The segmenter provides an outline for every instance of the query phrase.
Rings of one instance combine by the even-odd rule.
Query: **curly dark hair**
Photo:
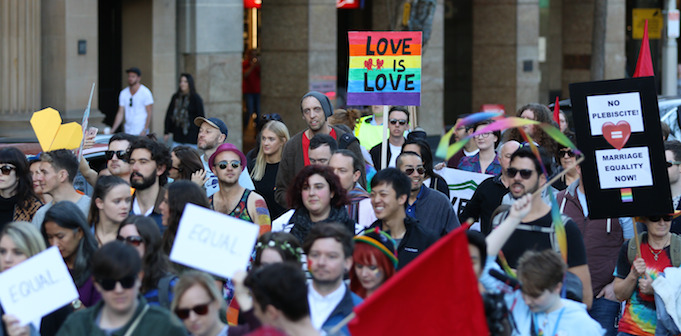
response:
[[[331,207],[340,207],[349,203],[347,196],[347,192],[342,186],[338,177],[334,174],[333,169],[327,166],[315,165],[309,165],[301,169],[294,179],[293,183],[289,187],[287,193],[288,206],[295,209],[303,207],[302,194],[303,187],[308,184],[308,178],[315,174],[319,175],[325,179],[329,185],[330,190],[333,195],[330,204]]]
[[[536,103],[531,103],[523,106],[516,112],[515,116],[519,118],[525,110],[529,110],[533,112],[535,121],[550,124],[557,126],[555,122],[552,119],[551,111],[544,105]],[[533,139],[536,142],[549,153],[556,153],[556,142],[546,133],[542,129],[535,127]],[[504,138],[504,142],[511,140],[517,141],[521,143],[525,142],[525,141],[517,128],[513,128],[506,132]]]
[[[155,162],[157,166],[165,166],[165,169],[162,175],[158,177],[159,183],[160,186],[164,186],[167,182],[168,171],[171,164],[170,152],[167,146],[164,144],[146,137],[138,137],[130,146],[128,153],[128,158],[135,149],[147,149],[151,154],[151,159]]]
[[[22,207],[28,207],[33,200],[38,199],[34,192],[32,178],[28,162],[25,155],[18,149],[14,147],[7,147],[0,149],[0,163],[5,163],[13,165],[15,167],[15,171],[17,182],[16,197],[17,195],[17,204]]]

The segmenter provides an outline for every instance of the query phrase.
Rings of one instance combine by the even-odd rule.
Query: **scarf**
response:
[[[318,222],[312,222],[307,209],[302,207],[295,211],[289,222],[294,224],[290,232],[293,235],[301,242],[303,242],[314,225],[320,223],[338,223],[347,228],[352,235],[354,235],[354,221],[349,216],[347,211],[344,207],[338,208],[332,206],[329,215],[326,219]]]

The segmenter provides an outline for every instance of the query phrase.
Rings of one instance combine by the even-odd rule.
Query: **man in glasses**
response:
[[[214,117],[210,118],[198,117],[194,119],[195,125],[199,127],[199,132],[197,140],[197,147],[203,151],[201,158],[206,174],[207,181],[205,185],[207,196],[209,197],[219,190],[219,183],[217,178],[212,172],[212,167],[208,164],[208,159],[216,150],[219,146],[227,141],[228,131],[227,125],[223,121]],[[254,191],[255,187],[248,173],[248,169],[244,169],[239,176],[239,184],[243,187]]]
[[[397,168],[408,176],[411,181],[410,195],[407,201],[406,214],[418,220],[421,227],[438,237],[442,237],[452,230],[459,227],[460,223],[448,198],[443,194],[437,191],[429,188],[423,184],[425,170],[422,159],[417,153],[408,151],[400,154],[396,159]]]
[[[209,163],[213,172],[219,181],[219,191],[208,198],[211,205],[214,210],[258,225],[260,226],[260,234],[271,231],[271,224],[269,211],[264,198],[253,190],[242,187],[239,183],[239,176],[245,168],[246,162],[246,158],[244,154],[232,144],[226,143],[219,146],[209,159]]]
[[[106,244],[92,255],[92,275],[95,281],[95,289],[102,295],[102,301],[87,309],[75,312],[68,317],[59,331],[59,335],[186,335],[184,327],[180,321],[163,308],[149,305],[143,296],[139,295],[142,275],[142,261],[137,251],[132,247],[117,241]]]
[[[522,219],[521,223],[503,247],[502,251],[509,266],[514,269],[517,267],[519,259],[525,251],[531,250],[540,251],[547,249],[556,249],[559,237],[555,233],[551,211],[551,207],[542,199],[541,195],[536,195],[532,200],[531,211]],[[510,164],[505,172],[510,180],[509,193],[513,199],[518,199],[527,194],[532,194],[546,184],[547,180],[542,171],[542,163],[550,175],[550,168],[546,166],[551,162],[544,150],[540,148],[541,161],[534,155],[529,147],[522,147],[512,154]],[[590,309],[593,298],[590,275],[586,257],[585,245],[578,227],[573,220],[568,217],[564,216],[563,221],[567,246],[567,257],[568,271],[575,274],[581,279],[583,290],[583,301]]]
[[[338,141],[346,132],[340,128],[328,124],[327,120],[333,113],[333,107],[328,97],[321,93],[316,91],[310,91],[304,95],[301,101],[301,108],[302,118],[307,125],[306,129],[292,136],[285,145],[282,151],[282,157],[276,179],[275,200],[284,207],[288,208],[286,197],[288,186],[298,172],[304,167],[311,164],[309,154],[309,145],[312,138],[318,134],[326,134]],[[362,157],[360,146],[355,140],[347,148]],[[366,175],[362,167],[362,177],[359,182],[364,188],[366,185]]]
[[[165,191],[164,187],[167,182],[168,169],[171,165],[170,153],[168,147],[161,143],[150,139],[146,137],[140,137],[130,145],[129,163],[131,168],[130,184],[135,190],[133,197],[131,213],[137,215],[147,216],[155,220],[161,232],[164,232],[165,228],[162,223],[162,214],[159,206],[163,200]]]
[[[130,145],[136,138],[136,136],[121,132],[113,135],[109,140],[108,148],[105,152],[105,156],[107,164],[106,169],[109,174],[120,177],[126,181],[130,181],[130,175],[131,171],[127,156]],[[90,168],[89,164],[83,157],[80,162],[79,170],[89,184],[93,186],[95,185],[99,175],[95,170]]]
[[[371,202],[377,219],[371,226],[387,232],[395,240],[398,259],[398,269],[402,268],[417,257],[437,240],[437,236],[425,230],[420,224],[418,219],[406,215],[407,200],[411,192],[411,183],[410,178],[396,168],[387,168],[379,171],[371,180]]]
[[[508,187],[510,184],[510,180],[505,173],[510,163],[510,157],[521,145],[517,141],[511,140],[504,143],[501,147],[499,155],[499,162],[502,169],[502,173],[496,176],[487,179],[480,183],[470,200],[466,204],[463,210],[458,217],[460,222],[464,222],[471,218],[475,221],[480,220],[480,230],[484,235],[488,235],[492,231],[491,216],[494,211],[502,202],[503,197],[508,193]]]
[[[44,193],[52,196],[53,201],[44,205],[34,214],[32,222],[37,228],[41,227],[46,213],[56,203],[62,201],[69,201],[75,203],[87,218],[91,199],[87,195],[83,195],[77,192],[74,187],[73,182],[78,170],[78,162],[76,157],[70,150],[60,149],[41,154],[40,173],[36,177],[42,188]]]
[[[673,209],[677,210],[681,209],[681,142],[674,140],[672,141],[667,141],[664,143],[666,163],[672,197]],[[681,234],[681,218],[678,217],[673,219],[670,231],[677,234]]]
[[[409,115],[406,108],[399,106],[391,106],[389,113],[389,122],[388,126],[389,132],[387,158],[388,162],[387,167],[395,167],[396,160],[397,156],[401,153],[402,147],[405,141],[404,133],[409,127]],[[369,150],[375,168],[378,170],[382,168],[381,161],[382,141]]]
[[[141,70],[135,66],[126,70],[128,83],[129,86],[122,90],[119,96],[119,107],[111,130],[115,132],[124,121],[123,128],[123,132],[134,135],[146,135],[149,131],[153,105],[153,97],[151,92],[147,87],[140,83],[141,79]]]

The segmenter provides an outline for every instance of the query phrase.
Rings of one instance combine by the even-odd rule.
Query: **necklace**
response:
[[[665,241],[665,242],[662,246],[662,248],[658,250],[656,249],[654,250],[651,245],[649,241],[648,244],[649,251],[654,255],[653,256],[655,261],[657,261],[659,257],[659,253],[660,255],[664,249],[665,246],[667,246],[667,242],[670,240],[671,236]],[[656,254],[655,250],[659,251]]]

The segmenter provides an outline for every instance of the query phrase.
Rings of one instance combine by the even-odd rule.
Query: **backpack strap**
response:
[[[673,267],[679,267],[681,264],[681,236],[678,235],[674,233],[670,233],[672,234],[670,244],[670,248],[671,260]]]
[[[159,302],[160,306],[169,309],[170,305],[170,301],[169,294],[171,290],[170,287],[170,282],[174,279],[178,277],[172,274],[168,274],[159,280],[158,290],[158,294]]]
[[[628,243],[627,256],[629,263],[633,265],[633,261],[637,258],[636,257],[637,252],[636,239],[631,238]],[[638,241],[642,242],[647,241],[647,232],[640,232]],[[636,225],[636,223],[633,224]],[[673,238],[672,241],[674,240]]]

